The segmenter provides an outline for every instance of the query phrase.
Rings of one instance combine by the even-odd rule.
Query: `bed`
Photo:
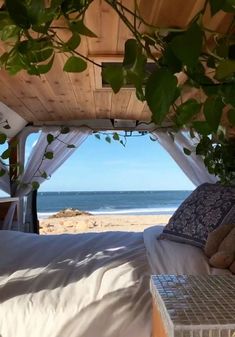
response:
[[[174,274],[206,274],[226,272],[210,268],[201,249],[195,247],[166,240],[157,240],[158,235],[162,232],[162,227],[157,226],[147,229],[143,233],[123,232],[92,233],[72,235],[54,235],[42,236],[10,231],[1,231],[0,240],[0,337],[120,337],[149,337],[151,333],[151,296],[149,290],[149,278],[151,274],[167,273]]]

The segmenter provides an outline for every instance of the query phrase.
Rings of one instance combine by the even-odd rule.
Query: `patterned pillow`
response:
[[[163,231],[162,238],[166,238],[171,240],[185,243],[201,247],[204,247],[209,232],[221,225],[227,223],[235,223],[235,187],[224,186],[218,183],[214,184],[205,183],[196,188],[192,193],[179,207],[170,219]]]

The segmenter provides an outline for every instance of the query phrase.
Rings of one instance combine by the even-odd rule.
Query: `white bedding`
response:
[[[200,248],[193,246],[181,243],[171,241],[167,240],[156,240],[161,234],[163,227],[158,226],[148,228],[144,232],[144,241],[149,264],[151,269],[151,274],[185,274],[196,275],[203,274],[201,275],[210,274],[230,274],[229,270],[226,270],[211,268],[208,263],[208,260],[203,252]]]
[[[149,276],[154,273],[199,274],[207,274],[213,272],[208,266],[207,261],[200,249],[181,244],[168,241],[157,241],[156,237],[161,229],[155,227],[147,230],[143,233],[117,232],[81,234],[75,235],[41,236],[8,231],[0,231],[0,337],[130,337],[148,337],[151,333],[151,296],[149,292]]]

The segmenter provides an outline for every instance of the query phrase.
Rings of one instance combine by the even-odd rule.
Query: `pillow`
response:
[[[205,183],[196,188],[192,193],[179,207],[170,219],[163,231],[162,238],[166,238],[174,241],[186,243],[200,247],[204,247],[209,233],[221,225],[227,223],[235,223],[235,186],[224,186],[218,183],[214,184]]]

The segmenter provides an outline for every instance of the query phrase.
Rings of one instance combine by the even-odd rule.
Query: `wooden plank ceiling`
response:
[[[146,104],[136,100],[134,89],[123,89],[116,95],[108,88],[102,88],[100,71],[93,64],[89,64],[88,69],[80,74],[69,74],[62,71],[65,60],[65,55],[57,55],[54,66],[48,74],[40,77],[30,76],[23,72],[13,77],[9,76],[5,71],[0,71],[0,100],[29,122],[59,121],[104,118],[111,118],[145,120],[150,120],[150,112]],[[115,60],[121,57],[125,41],[132,36],[109,6],[101,0],[95,0],[90,7],[86,17],[87,26],[97,34],[98,38],[83,38],[80,50],[97,62]],[[140,0],[140,6],[141,12],[146,21],[162,27],[173,26],[185,27],[193,16],[203,7],[205,0]],[[224,13],[218,13],[212,20],[208,14],[205,20],[208,27],[220,29],[227,19]],[[132,0],[122,0],[123,4],[130,8]]]

